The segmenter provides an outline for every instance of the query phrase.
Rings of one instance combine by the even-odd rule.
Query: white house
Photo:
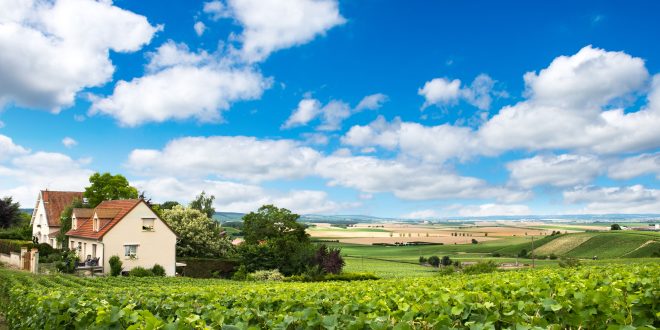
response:
[[[69,238],[70,248],[77,251],[81,261],[98,258],[105,274],[110,273],[109,258],[116,255],[120,257],[126,272],[137,266],[150,268],[157,264],[164,266],[167,276],[174,276],[176,259],[176,235],[166,223],[157,216],[143,200],[131,199],[133,200],[122,200],[104,201],[94,209],[74,209],[72,217],[72,229],[66,233]]]
[[[83,200],[83,192],[54,191],[44,190],[39,192],[36,205],[31,219],[32,235],[39,243],[47,243],[54,247],[59,248],[60,243],[56,240],[61,227],[60,218],[61,214],[64,209],[72,204],[75,199]]]

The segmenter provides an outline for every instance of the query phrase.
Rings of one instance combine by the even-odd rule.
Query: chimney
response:
[[[73,214],[72,217],[72,228],[73,230],[77,230],[78,226],[77,217],[76,219],[75,214]]]

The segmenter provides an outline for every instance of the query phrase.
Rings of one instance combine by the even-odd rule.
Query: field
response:
[[[601,266],[572,269],[547,269],[503,272],[479,275],[464,275],[413,277],[374,281],[309,283],[239,282],[220,280],[196,280],[181,278],[95,278],[83,279],[65,275],[35,276],[25,273],[0,269],[0,312],[5,313],[9,328],[26,329],[101,329],[118,328],[141,329],[248,329],[269,328],[292,329],[413,329],[448,328],[483,329],[510,328],[627,328],[660,326],[658,311],[660,284],[660,266],[657,262],[641,265]]]

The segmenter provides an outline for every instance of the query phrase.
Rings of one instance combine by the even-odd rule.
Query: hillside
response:
[[[534,250],[536,255],[548,255],[553,254],[559,256],[565,256],[583,258],[591,258],[595,256],[599,258],[644,257],[653,257],[655,252],[660,254],[660,233],[650,232],[622,231],[601,232],[568,234],[562,235],[553,240],[542,245]]]

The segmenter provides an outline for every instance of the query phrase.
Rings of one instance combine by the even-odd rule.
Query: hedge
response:
[[[177,262],[185,263],[187,267],[177,267],[177,272],[187,277],[200,278],[230,278],[234,271],[235,271],[239,264],[238,260],[206,258],[178,258]]]
[[[13,240],[0,239],[0,253],[9,254],[12,252],[15,252],[20,253],[21,249],[21,247],[25,246],[29,249],[33,247],[34,245],[31,241]]]

